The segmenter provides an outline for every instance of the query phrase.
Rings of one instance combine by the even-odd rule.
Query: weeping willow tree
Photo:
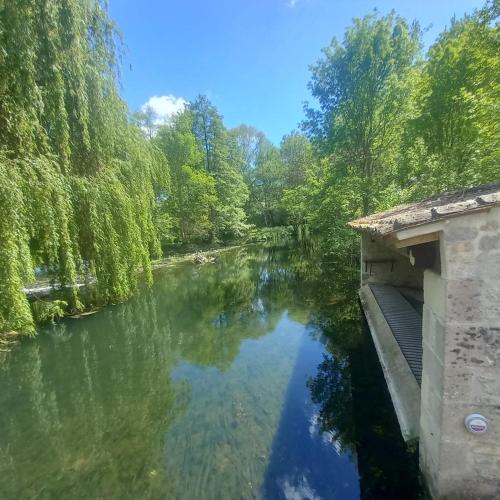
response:
[[[0,332],[34,333],[35,326],[29,302],[23,290],[24,285],[35,280],[35,270],[43,269],[58,286],[67,291],[68,308],[75,310],[82,308],[76,285],[82,275],[94,275],[104,301],[108,303],[126,299],[137,285],[140,270],[151,281],[151,258],[160,253],[160,247],[153,221],[156,200],[168,189],[168,172],[163,157],[129,121],[127,109],[118,93],[117,31],[108,16],[104,0],[0,0]]]

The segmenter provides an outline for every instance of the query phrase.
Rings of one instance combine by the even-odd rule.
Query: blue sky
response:
[[[283,135],[294,129],[303,118],[303,102],[311,98],[306,85],[310,77],[308,66],[319,58],[321,49],[329,44],[333,36],[342,39],[344,31],[353,18],[372,12],[375,7],[383,15],[393,9],[410,20],[417,19],[423,27],[430,27],[423,38],[427,47],[455,14],[459,17],[484,4],[484,0],[205,0],[109,0],[110,13],[124,35],[126,50],[122,68],[122,94],[132,110],[136,110],[155,96],[151,103],[164,115],[181,107],[184,101],[193,99],[200,93],[206,94],[222,113],[227,128],[245,123],[261,130],[276,144]]]

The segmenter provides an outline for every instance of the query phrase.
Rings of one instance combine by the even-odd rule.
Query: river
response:
[[[141,498],[162,499],[299,499],[418,498],[417,455],[403,444],[377,358],[356,300],[357,277],[349,265],[343,266],[302,249],[251,246],[222,252],[215,263],[197,266],[187,262],[155,270],[155,284],[126,303],[108,307],[91,316],[65,320],[44,328],[36,338],[21,341],[9,352],[0,354],[0,498],[5,499],[105,499]]]

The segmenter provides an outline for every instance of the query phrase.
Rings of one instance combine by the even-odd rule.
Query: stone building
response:
[[[500,498],[500,183],[452,194],[444,194],[422,202],[401,206],[353,221],[350,226],[361,233],[361,282],[360,297],[394,405],[403,436],[407,440],[418,440],[421,469],[432,498],[460,499]]]

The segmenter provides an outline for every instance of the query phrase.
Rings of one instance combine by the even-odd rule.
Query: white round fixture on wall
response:
[[[486,432],[488,427],[488,423],[487,419],[483,416],[479,414],[470,414],[465,417],[464,422],[465,426],[470,433],[477,434],[482,434]]]

